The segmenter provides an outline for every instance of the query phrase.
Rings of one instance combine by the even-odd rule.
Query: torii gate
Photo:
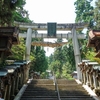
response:
[[[52,37],[48,36],[48,35],[43,33],[41,34],[36,34],[31,31],[34,30],[47,30],[47,28],[48,28],[46,23],[34,23],[30,24],[15,22],[16,26],[17,24],[21,30],[27,30],[27,33],[23,34],[20,33],[19,36],[25,38],[26,38],[26,60],[29,61],[30,59],[30,55],[31,43],[31,39],[34,38],[65,38],[69,39],[72,38],[74,50],[75,59],[76,63],[76,68],[77,72],[78,76],[77,74],[79,80],[81,80],[81,76],[82,78],[80,70],[78,66],[78,63],[81,62],[81,58],[79,46],[78,41],[78,39],[85,39],[85,35],[83,34],[76,34],[76,30],[78,29],[82,29],[87,26],[86,25],[85,23],[79,23],[63,24],[57,24],[57,25],[56,29],[62,31],[71,31],[71,33],[63,34],[56,34],[56,36]]]

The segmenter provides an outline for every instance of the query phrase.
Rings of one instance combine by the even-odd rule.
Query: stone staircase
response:
[[[57,96],[57,91],[55,90],[55,86],[53,80],[51,79],[34,79],[30,82],[32,83],[29,83],[25,91],[21,97],[21,99],[19,100],[59,100]],[[60,95],[60,100],[94,100],[82,86],[83,85],[77,84],[78,83],[74,80],[58,79],[57,80],[59,93]]]

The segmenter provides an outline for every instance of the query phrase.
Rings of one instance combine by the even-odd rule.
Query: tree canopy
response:
[[[93,19],[94,12],[93,11],[94,7],[92,6],[91,5],[92,0],[76,0],[75,4],[74,2],[75,8],[76,17],[75,21],[78,22],[85,22],[89,24],[89,28],[91,28],[93,25],[94,17]]]
[[[28,11],[27,11],[23,8],[26,3],[25,0],[0,0],[0,26],[13,26],[14,25],[14,21],[27,22],[31,22],[31,20],[29,20],[28,15]]]

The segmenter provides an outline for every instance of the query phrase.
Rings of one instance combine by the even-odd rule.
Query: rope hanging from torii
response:
[[[69,42],[55,42],[57,43],[48,42],[36,41],[32,42],[33,47],[34,46],[38,46],[49,47],[55,48],[53,47],[59,47],[64,45],[68,43]]]

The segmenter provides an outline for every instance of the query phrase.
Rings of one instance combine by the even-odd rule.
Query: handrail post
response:
[[[57,93],[58,100],[61,100],[58,87],[56,78],[54,74],[53,72],[54,78],[55,89]]]

